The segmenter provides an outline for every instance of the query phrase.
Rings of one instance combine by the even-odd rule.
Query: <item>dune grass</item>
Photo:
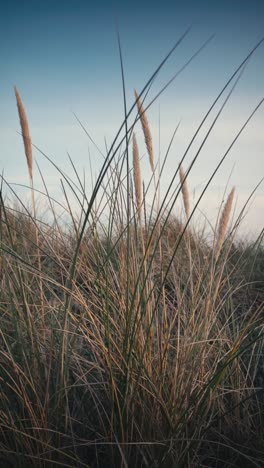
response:
[[[12,205],[4,200],[3,189],[7,182],[2,178],[0,209],[1,256],[0,261],[1,298],[0,353],[0,465],[7,467],[184,467],[261,467],[264,459],[263,333],[264,275],[264,252],[261,234],[254,244],[241,244],[235,238],[242,214],[230,225],[234,189],[230,192],[213,233],[213,242],[208,242],[205,235],[195,229],[192,219],[199,202],[191,206],[188,188],[188,175],[200,152],[200,148],[188,170],[184,171],[184,159],[193,141],[177,165],[167,192],[160,198],[160,182],[164,165],[158,172],[144,100],[159,67],[136,99],[130,111],[125,110],[125,120],[106,156],[89,198],[73,164],[75,182],[62,172],[64,200],[63,205],[71,222],[66,226],[56,214],[56,204],[43,181],[50,213],[49,222],[41,221],[33,194],[31,210],[20,201]],[[139,130],[142,124],[150,166],[150,183],[145,186],[140,167],[140,157],[146,149],[138,147],[133,127]],[[32,193],[34,172],[28,124],[26,134],[22,127]],[[236,70],[211,107],[210,112],[242,70],[253,50]],[[21,98],[16,88],[20,120],[28,122]],[[71,208],[70,193],[79,205],[81,214],[77,217]],[[175,215],[175,203],[181,197],[185,215]],[[147,203],[149,189],[154,186],[153,203]],[[231,144],[230,149],[261,102],[260,102]],[[216,172],[228,154],[229,149],[216,167]],[[194,139],[207,118],[208,113],[197,130]]]

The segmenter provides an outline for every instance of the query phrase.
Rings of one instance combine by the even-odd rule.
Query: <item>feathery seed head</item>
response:
[[[28,169],[31,182],[32,182],[33,178],[33,167],[32,148],[30,135],[28,122],[25,110],[19,93],[16,87],[14,87],[17,105],[20,122],[21,129],[24,145],[25,153],[27,161]]]
[[[190,200],[188,188],[187,183],[187,179],[185,179],[185,173],[183,169],[182,165],[180,165],[179,170],[179,174],[183,199],[186,216],[188,218],[189,218],[190,210]]]
[[[135,134],[133,134],[133,168],[134,180],[135,190],[136,200],[139,218],[141,221],[142,215],[142,190],[141,175],[139,157],[139,152]]]
[[[148,154],[149,156],[149,160],[152,172],[154,173],[154,158],[152,142],[152,138],[151,134],[147,117],[141,101],[138,95],[136,90],[134,90],[134,92],[137,104],[138,111],[144,135],[146,145]]]
[[[234,195],[235,191],[235,187],[233,187],[228,197],[223,209],[219,223],[218,228],[216,246],[215,251],[215,255],[216,259],[217,259],[220,253],[225,237],[228,226],[229,221],[231,212]]]

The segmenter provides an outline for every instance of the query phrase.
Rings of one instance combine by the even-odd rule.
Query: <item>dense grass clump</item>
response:
[[[41,221],[35,198],[29,128],[22,130],[28,163],[33,207],[11,205],[6,202],[2,190],[0,201],[0,282],[0,343],[0,465],[7,467],[184,467],[261,467],[264,459],[263,336],[264,273],[264,250],[261,235],[254,244],[239,244],[235,235],[240,219],[230,225],[234,188],[230,191],[210,241],[193,226],[192,217],[197,207],[191,205],[188,188],[188,171],[184,171],[182,157],[166,194],[161,196],[160,183],[163,167],[157,169],[143,97],[148,86],[137,96],[133,107],[139,112],[130,126],[131,112],[126,113],[124,124],[106,156],[105,162],[89,197],[77,173],[76,184],[62,172],[65,210],[68,214],[68,225],[60,221],[54,202],[47,191],[46,196],[50,209],[49,222]],[[140,166],[140,151],[133,129],[139,119],[142,125],[150,164],[151,182],[144,184]],[[76,217],[71,209],[70,192],[80,206],[80,215]],[[27,121],[20,95],[16,89],[21,123]],[[182,196],[184,212],[177,216],[174,203]],[[150,187],[154,188],[153,200],[148,200]],[[227,84],[238,74],[246,59]]]

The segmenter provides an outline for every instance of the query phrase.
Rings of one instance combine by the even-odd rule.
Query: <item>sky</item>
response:
[[[0,4],[0,163],[6,180],[11,184],[29,184],[13,88],[15,84],[21,95],[28,116],[32,141],[61,168],[72,176],[72,169],[66,155],[70,154],[79,173],[90,171],[89,153],[94,173],[98,173],[104,159],[90,141],[76,119],[75,114],[91,135],[101,150],[110,145],[124,118],[121,72],[117,35],[118,29],[121,43],[128,109],[133,105],[134,89],[141,91],[149,78],[179,38],[190,28],[187,34],[155,79],[145,102],[146,106],[205,42],[210,41],[159,97],[148,110],[148,119],[152,131],[155,157],[163,159],[174,129],[180,121],[180,126],[168,157],[162,180],[162,190],[165,191],[194,133],[211,105],[230,77],[251,50],[264,36],[264,0],[162,1],[90,1],[86,0],[40,1],[11,1]],[[221,158],[250,114],[264,96],[264,42],[252,56],[200,154],[188,178],[192,201],[195,201]],[[260,107],[232,149],[210,185],[200,205],[201,215],[213,221],[216,217],[224,195],[236,185],[236,213],[264,175],[264,109]],[[35,180],[36,187],[41,188],[41,179],[36,170],[39,165],[51,194],[62,198],[58,173],[38,150],[34,149]],[[264,184],[254,194],[254,201],[245,220],[245,230],[253,236],[263,228]],[[229,88],[199,133],[184,162],[185,169],[189,166],[214,118],[231,87]],[[150,172],[140,124],[134,128],[141,147],[143,179],[149,180]],[[20,194],[22,189],[17,185],[10,185]]]

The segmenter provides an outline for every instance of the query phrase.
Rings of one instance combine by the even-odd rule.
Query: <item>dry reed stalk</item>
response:
[[[215,255],[216,260],[219,256],[225,237],[230,217],[235,190],[235,187],[233,187],[228,197],[222,212],[222,214],[219,222],[217,236],[216,238]]]
[[[182,165],[180,165],[179,170],[179,174],[183,199],[186,216],[188,218],[189,218],[190,212],[190,200],[188,188],[187,183],[187,179],[185,179],[185,173],[183,169]]]
[[[139,114],[142,127],[144,135],[146,145],[148,154],[149,156],[149,160],[152,172],[154,173],[154,158],[152,142],[152,138],[150,130],[148,121],[146,115],[146,114],[141,101],[138,95],[136,90],[134,90],[134,92],[137,104]]]
[[[139,157],[139,153],[138,146],[135,134],[133,134],[133,166],[134,182],[135,188],[136,202],[138,211],[138,215],[141,223],[142,215],[142,187],[141,174]]]
[[[33,184],[33,166],[32,147],[30,134],[28,122],[25,110],[20,95],[16,87],[14,87],[17,105],[20,122],[21,129],[23,140],[29,175],[31,187],[32,204],[33,208],[34,218],[36,221],[36,207],[34,191]],[[46,330],[45,323],[44,297],[43,288],[43,284],[41,274],[39,280],[40,292],[40,300],[41,304],[42,320],[43,335],[45,339]],[[40,251],[39,247],[40,245],[39,237],[39,233],[37,225],[35,223],[35,233],[36,237],[37,253],[38,267],[40,274],[42,270]]]
[[[32,184],[33,178],[33,167],[32,148],[28,122],[25,110],[19,93],[16,87],[14,87],[17,105],[20,122],[22,134],[24,145],[25,153],[27,161],[29,175],[31,184]]]

